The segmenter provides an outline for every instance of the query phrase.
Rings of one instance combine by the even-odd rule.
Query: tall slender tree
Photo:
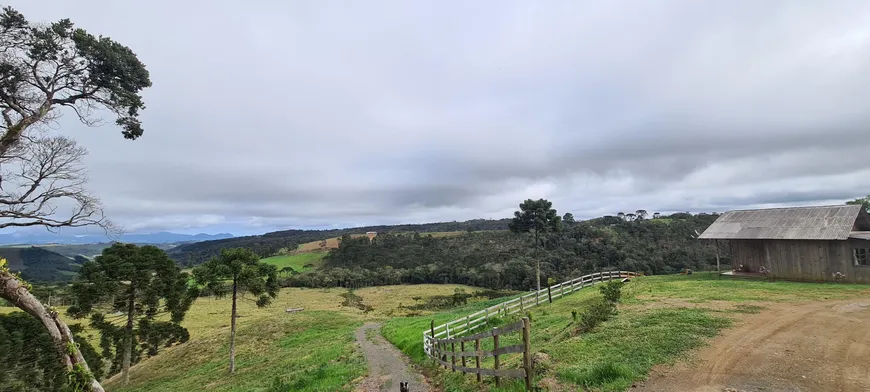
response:
[[[648,212],[647,211],[643,209],[640,209],[635,212],[637,219],[644,219],[648,216]]]
[[[129,380],[129,373],[134,347],[138,345],[135,326],[140,319],[139,326],[152,321],[161,313],[169,313],[171,322],[178,326],[196,295],[188,291],[188,276],[160,249],[154,246],[137,246],[133,244],[114,243],[94,259],[83,264],[78,279],[70,286],[77,303],[68,309],[69,314],[76,318],[91,316],[92,324],[102,331],[104,341],[109,341],[120,334],[120,347],[116,350],[121,362],[122,383],[126,384]],[[111,324],[105,322],[105,314],[122,311],[126,316],[123,328],[116,328]]]
[[[258,297],[255,304],[259,307],[267,306],[276,296],[279,288],[277,278],[277,268],[273,265],[267,264],[259,261],[259,257],[251,250],[243,248],[223,249],[220,255],[202,264],[194,269],[194,275],[197,283],[204,285],[207,290],[220,297],[231,294],[232,298],[229,368],[231,375],[235,370],[235,344],[237,309],[237,300],[240,293],[249,292]]]
[[[519,205],[519,210],[514,212],[514,217],[509,224],[509,229],[515,233],[532,233],[534,240],[534,245],[536,249],[544,249],[548,234],[560,232],[562,229],[561,219],[556,210],[552,208],[552,202],[544,199],[533,200],[527,199]],[[538,292],[541,289],[540,266],[541,255],[536,256],[536,285]]]

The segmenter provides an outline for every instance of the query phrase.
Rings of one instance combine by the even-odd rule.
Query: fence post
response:
[[[493,354],[494,359],[495,381],[495,385],[498,387],[500,384],[500,377],[498,376],[498,372],[500,365],[500,359],[498,354]],[[493,351],[497,351],[499,347],[499,336],[497,333],[497,328],[493,328]]]
[[[526,376],[525,380],[526,386],[526,390],[531,391],[532,389],[532,379],[533,375],[532,370],[532,362],[530,346],[530,321],[527,317],[523,317],[523,334],[524,354],[523,352],[524,360],[524,364]]]
[[[466,335],[467,334],[470,332],[469,327],[469,316],[466,316],[465,331]]]
[[[524,303],[523,296],[521,296],[520,299],[520,313],[523,313],[524,311]]]
[[[462,367],[465,368],[466,366],[466,356],[461,354],[461,361]],[[464,343],[466,342],[462,341],[460,343],[460,351],[464,353],[465,350],[464,345]],[[465,370],[463,369],[463,373]]]
[[[481,365],[481,357],[480,342],[480,338],[479,338],[475,340],[476,361],[477,375],[476,377],[479,384],[481,381],[481,375],[480,371]]]
[[[434,350],[433,350],[435,346],[434,341],[435,343],[435,336],[434,329],[435,323],[434,319],[432,319],[430,325],[430,338],[431,338],[429,346],[430,348],[430,355],[435,356]]]
[[[548,299],[549,303],[552,303],[552,299],[551,288],[549,285],[547,288]]]
[[[450,333],[450,327],[449,329],[450,322],[449,322],[445,324],[446,336],[447,339],[449,339],[451,338]]]
[[[564,284],[561,286],[560,287],[562,297],[564,297],[565,293]]]
[[[455,342],[451,342],[451,359],[452,367],[451,365],[452,372],[456,372],[456,357],[455,346]]]
[[[485,316],[484,318],[485,322],[488,321],[489,318],[488,311],[489,308],[485,308],[484,311],[485,312]]]

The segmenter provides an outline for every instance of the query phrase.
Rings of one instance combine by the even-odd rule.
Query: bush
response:
[[[607,301],[613,303],[617,303],[621,296],[621,288],[624,283],[620,281],[610,281],[600,286],[599,290]]]
[[[579,322],[575,332],[580,333],[585,333],[590,331],[602,322],[607,321],[615,312],[615,304],[602,298],[597,298],[588,303],[586,307],[579,312],[578,311]]]

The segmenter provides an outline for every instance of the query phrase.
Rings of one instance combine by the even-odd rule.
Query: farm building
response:
[[[870,283],[870,216],[859,204],[829,206],[730,211],[723,214],[700,235],[698,239],[717,240],[728,240],[734,269],[743,266],[742,272],[757,273],[762,270],[770,277],[791,280],[814,281],[841,281],[861,283]]]

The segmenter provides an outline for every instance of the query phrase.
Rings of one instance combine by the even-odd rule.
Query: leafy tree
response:
[[[653,219],[657,219],[660,218],[661,214],[659,212],[655,212],[653,215]]]
[[[626,215],[625,213],[621,212],[620,211],[617,215],[617,217],[621,219],[625,219]]]
[[[562,219],[563,223],[567,224],[568,225],[572,225],[576,222],[574,217],[572,213],[568,212],[563,215]]]
[[[39,320],[23,312],[13,312],[8,314],[0,314],[0,364],[0,390],[26,392],[49,391],[66,392],[75,387],[71,384],[65,368],[59,358],[46,329],[41,324]],[[78,325],[72,325],[71,330],[79,343],[79,348],[88,362],[99,365],[102,360],[89,343],[79,335],[83,329]],[[95,366],[93,376],[98,379],[102,377],[102,366]]]
[[[170,323],[179,325],[196,295],[187,288],[188,274],[180,271],[179,267],[161,249],[150,245],[139,247],[133,244],[114,243],[92,261],[83,264],[78,278],[70,288],[78,302],[67,310],[73,317],[80,318],[90,315],[92,324],[101,331],[101,344],[104,349],[104,356],[110,358],[114,357],[112,370],[120,369],[124,385],[129,381],[129,369],[134,356],[138,358],[140,353],[133,348],[140,342],[154,341],[154,336],[142,339],[149,334],[148,327],[160,313],[170,313]],[[107,320],[106,313],[123,312],[125,323],[120,328]],[[139,330],[133,331],[138,319]],[[165,339],[176,340],[167,335]],[[115,355],[110,354],[113,346]]]
[[[131,49],[106,37],[95,37],[66,19],[48,24],[30,24],[20,12],[5,6],[0,16],[0,51],[5,54],[0,59],[0,69],[4,76],[0,82],[0,109],[3,115],[3,134],[0,138],[0,157],[21,140],[28,127],[57,118],[56,108],[70,108],[85,125],[95,125],[99,119],[90,116],[93,109],[107,109],[116,115],[115,123],[123,129],[123,137],[136,140],[143,132],[138,116],[145,105],[139,91],[151,86],[148,72]]]
[[[644,219],[648,216],[648,212],[646,210],[640,209],[635,212],[637,219]]]
[[[854,200],[850,201],[847,201],[846,204],[853,205],[862,205],[865,210],[869,213],[870,213],[870,195],[867,196],[862,198],[858,198]]]
[[[0,14],[0,91],[0,166],[23,169],[10,176],[6,170],[0,171],[0,200],[3,206],[0,216],[4,226],[42,226],[48,228],[88,225],[110,226],[102,217],[98,201],[84,191],[85,175],[79,164],[84,152],[69,139],[30,134],[58,116],[60,108],[68,108],[85,124],[94,125],[99,121],[90,115],[100,108],[113,112],[125,138],[136,139],[143,133],[138,115],[144,104],[138,92],[151,85],[147,70],[131,50],[107,37],[96,37],[81,29],[76,29],[68,19],[48,24],[30,24],[21,13],[5,6]],[[104,391],[93,376],[68,326],[29,292],[29,285],[8,269],[4,261],[0,266],[0,296],[42,322],[58,354],[59,362],[77,383],[76,387],[92,391]],[[57,217],[57,204],[76,206],[68,217]]]
[[[514,212],[514,217],[509,225],[509,229],[515,233],[532,233],[534,239],[535,247],[544,248],[547,235],[551,233],[557,233],[562,230],[561,219],[556,210],[552,208],[552,202],[542,199],[536,200],[528,199],[519,205],[520,210]],[[536,258],[536,282],[537,290],[540,291],[541,282],[540,275],[540,256]]]
[[[259,261],[259,257],[249,249],[239,248],[222,250],[220,255],[193,269],[196,281],[218,297],[224,296],[231,292],[232,298],[229,371],[232,375],[235,370],[235,342],[238,293],[246,291],[260,298],[255,301],[258,307],[267,306],[277,295],[278,289],[277,270],[275,266]]]
[[[625,214],[625,219],[628,221],[634,221],[637,217],[638,216],[632,213],[628,213],[630,214]]]

